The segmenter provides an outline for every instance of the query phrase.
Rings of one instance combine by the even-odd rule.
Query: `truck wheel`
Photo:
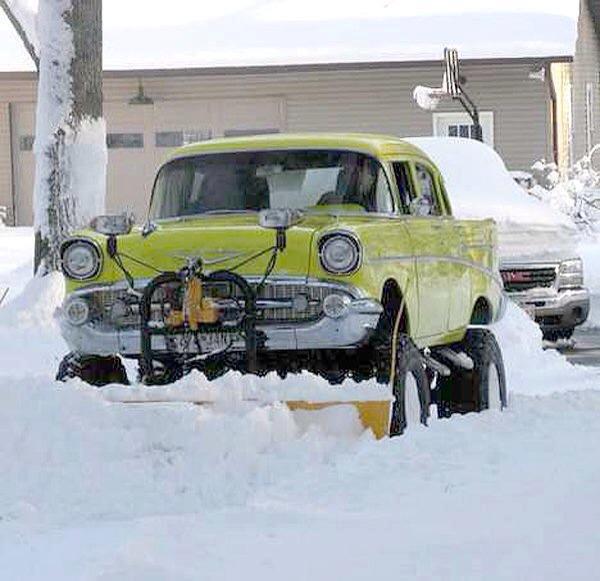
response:
[[[468,330],[464,340],[456,346],[458,350],[463,350],[473,361],[475,367],[471,370],[451,366],[452,374],[448,377],[438,377],[439,388],[438,415],[442,417],[448,417],[454,413],[478,412],[487,409],[501,410],[507,406],[507,396],[505,372],[501,351],[492,332],[486,329],[477,328]]]
[[[430,386],[421,355],[411,339],[406,334],[400,334],[397,339],[395,374],[393,382],[393,393],[394,397],[390,425],[390,436],[402,435],[405,431],[421,424],[426,425],[429,416],[430,396]]]
[[[129,385],[126,370],[118,356],[103,356],[84,354],[71,352],[62,360],[57,373],[56,379],[63,382],[70,378],[78,378],[93,386],[100,387],[110,384],[116,384]]]

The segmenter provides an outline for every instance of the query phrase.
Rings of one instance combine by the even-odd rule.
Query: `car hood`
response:
[[[261,276],[265,273],[271,254],[268,250],[275,245],[276,231],[259,227],[257,213],[239,215],[233,214],[202,216],[161,221],[151,233],[144,236],[140,227],[131,233],[118,239],[118,250],[127,269],[135,279],[154,277],[159,272],[180,270],[190,259],[202,258],[206,272],[235,268],[238,273],[247,276]],[[287,245],[285,251],[278,257],[273,276],[307,277],[310,270],[313,241],[318,234],[336,224],[340,218],[332,215],[318,213],[305,215],[300,223],[287,230]],[[92,232],[83,232],[85,236],[92,238],[102,247],[104,255],[104,267],[95,283],[106,283],[123,280],[123,274],[107,255],[105,238]]]
[[[500,261],[501,265],[529,263],[533,262],[544,263],[557,263],[566,259],[574,258],[578,256],[577,246],[580,241],[577,232],[571,228],[563,226],[519,223],[505,223],[498,224],[498,244]]]

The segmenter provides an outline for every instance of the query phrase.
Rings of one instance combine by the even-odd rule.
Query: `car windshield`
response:
[[[387,179],[380,164],[370,156],[357,152],[322,150],[292,150],[207,154],[177,159],[166,164],[160,171],[155,184],[151,207],[151,218],[160,219],[220,212],[255,211],[271,208],[318,209],[331,210],[334,205],[339,210],[366,212],[392,212],[392,200]]]

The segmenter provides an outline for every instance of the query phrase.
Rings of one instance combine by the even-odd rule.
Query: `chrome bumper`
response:
[[[587,319],[590,307],[590,297],[587,289],[573,289],[556,291],[552,288],[548,289],[540,288],[524,292],[507,294],[510,298],[519,304],[534,311],[536,321],[544,328],[571,328],[581,324]]]
[[[383,308],[378,301],[370,299],[355,299],[350,302],[348,312],[343,318],[335,319],[324,316],[317,321],[311,323],[258,325],[257,329],[265,333],[266,337],[265,349],[272,350],[350,349],[364,344],[369,338],[376,327]],[[70,349],[81,353],[103,355],[118,354],[135,357],[140,355],[140,333],[136,330],[103,332],[90,325],[74,326],[61,317],[61,328],[62,334]],[[152,338],[154,351],[168,353],[164,337],[157,335]],[[244,349],[244,342],[240,341],[231,345],[230,350],[239,351]]]

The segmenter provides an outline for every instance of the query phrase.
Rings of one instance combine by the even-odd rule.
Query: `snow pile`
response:
[[[575,231],[575,226],[571,219],[532,196],[528,196],[512,178],[500,156],[490,147],[472,139],[456,138],[420,137],[406,140],[418,147],[430,157],[442,172],[454,215],[463,219],[477,219],[492,218],[501,224],[522,224],[554,227],[558,226]]]
[[[7,227],[0,229],[0,289],[8,289],[8,293],[5,300],[2,304],[5,304],[20,293],[32,275],[33,269],[33,262],[34,242],[32,228],[17,228]]]
[[[98,390],[76,381],[58,385],[51,377],[57,365],[51,355],[64,350],[52,315],[63,293],[59,278],[30,281],[22,295],[0,310],[0,466],[0,557],[3,578],[36,580],[181,579],[231,579],[243,576],[249,579],[362,579],[367,566],[371,576],[387,576],[391,570],[406,578],[473,580],[514,578],[534,566],[539,579],[591,578],[596,570],[600,508],[596,501],[600,470],[596,448],[600,433],[600,392],[596,390],[597,372],[574,368],[555,352],[542,352],[540,330],[512,304],[495,330],[504,352],[511,392],[509,410],[437,420],[398,439],[377,441],[361,431],[349,407],[325,412],[312,421],[278,403],[267,405],[243,401],[248,394],[263,397],[308,388],[316,398],[326,387],[307,374],[281,382],[272,376],[260,379],[230,374],[215,382],[221,392],[211,407],[182,403],[123,404],[106,401],[120,389],[114,386]],[[161,392],[166,400],[178,387],[189,400],[212,389],[196,374]],[[154,388],[135,387],[133,393],[155,396]],[[487,551],[465,551],[465,547],[492,547]],[[9,236],[0,231],[0,249]],[[298,559],[299,546],[307,559]]]
[[[108,153],[106,143],[106,124],[104,119],[97,119],[93,120],[88,118],[83,120],[76,133],[70,135],[71,161],[71,190],[76,193],[74,210],[78,226],[87,225],[95,217],[105,213],[106,172],[108,160]]]
[[[555,163],[548,163],[543,160],[537,161],[532,167],[532,172],[536,185],[530,190],[532,195],[537,197],[552,207],[572,218],[579,228],[585,234],[594,234],[600,230],[600,173],[596,168],[600,151],[600,145],[597,145],[585,156],[574,164],[564,175],[561,176]]]
[[[525,312],[512,302],[508,302],[505,316],[492,327],[501,348],[505,364],[509,393],[533,396],[551,394],[582,389],[600,389],[600,376],[596,370],[571,364],[562,354],[553,349],[543,350],[541,329]]]

